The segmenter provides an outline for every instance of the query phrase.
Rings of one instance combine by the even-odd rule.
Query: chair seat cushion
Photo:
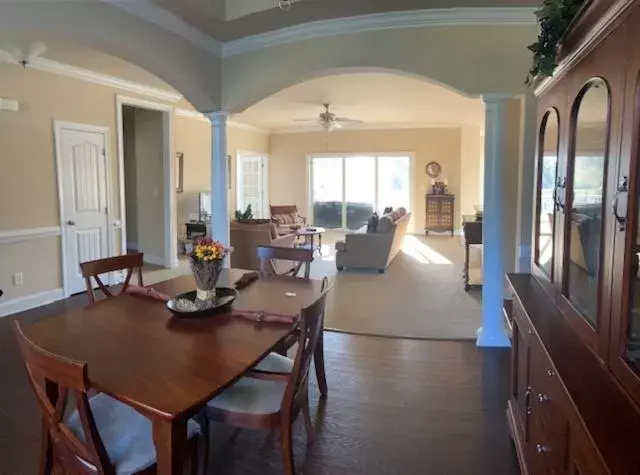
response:
[[[275,372],[288,373],[293,370],[294,362],[293,360],[285,356],[272,352],[260,361],[254,368],[261,371]]]
[[[287,384],[283,381],[267,381],[246,377],[239,380],[219,395],[208,402],[207,405],[213,408],[230,412],[265,415],[277,413],[280,408]],[[254,369],[273,372],[291,372],[293,368],[293,361],[286,357],[272,352],[258,364]]]
[[[150,420],[128,405],[124,404],[109,396],[101,393],[93,397],[89,401],[96,425],[111,462],[114,466],[117,474],[131,474],[145,469],[156,463],[156,454],[152,434],[152,425]],[[86,441],[82,427],[78,411],[74,411],[67,420],[66,424],[73,434],[81,440]],[[200,427],[194,420],[189,420],[187,424],[187,436],[190,438],[200,433]]]

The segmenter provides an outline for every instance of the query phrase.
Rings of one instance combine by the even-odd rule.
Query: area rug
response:
[[[333,279],[334,285],[327,302],[325,329],[357,334],[380,336],[426,339],[465,340],[475,339],[475,334],[481,323],[481,290],[464,291],[462,276],[464,251],[459,237],[439,236],[428,237],[408,235],[401,251],[383,275],[373,271],[348,270],[337,272],[335,266],[335,255],[330,242],[323,246],[323,256],[313,262],[311,274],[315,279],[327,275]],[[472,266],[479,268],[481,258],[479,250],[472,250]]]

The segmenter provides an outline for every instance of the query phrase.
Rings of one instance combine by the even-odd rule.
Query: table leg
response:
[[[320,234],[318,235],[319,245],[319,255],[322,256],[322,234]]]
[[[186,419],[182,418],[170,419],[166,419],[159,417],[152,418],[153,430],[153,436],[156,450],[157,462],[157,475],[178,475],[183,473],[184,467],[184,459],[187,441],[186,434]]]
[[[324,333],[323,330],[320,334],[314,355],[314,363],[318,384],[320,391],[322,397],[326,397],[328,392],[328,388],[326,378],[324,363]]]

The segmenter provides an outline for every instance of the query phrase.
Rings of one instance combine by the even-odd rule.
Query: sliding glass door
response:
[[[343,208],[342,204],[344,200],[343,173],[343,160],[339,157],[323,157],[321,158],[314,158],[312,162],[311,189],[313,224],[317,226],[329,228],[343,228]]]
[[[409,210],[411,201],[410,180],[410,157],[406,155],[381,155],[319,155],[310,157],[310,193],[312,214],[311,219],[314,225],[334,229],[342,229],[357,230],[366,225],[369,218],[375,210],[380,213],[387,207],[396,208],[402,206]]]

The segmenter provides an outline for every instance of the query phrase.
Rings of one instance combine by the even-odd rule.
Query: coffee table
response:
[[[321,256],[322,234],[326,232],[326,229],[322,227],[303,227],[296,231],[297,236],[305,237],[304,238],[305,243],[297,247],[306,247],[310,248],[313,252],[317,249]],[[316,247],[314,242],[315,236],[318,236],[318,246]]]

